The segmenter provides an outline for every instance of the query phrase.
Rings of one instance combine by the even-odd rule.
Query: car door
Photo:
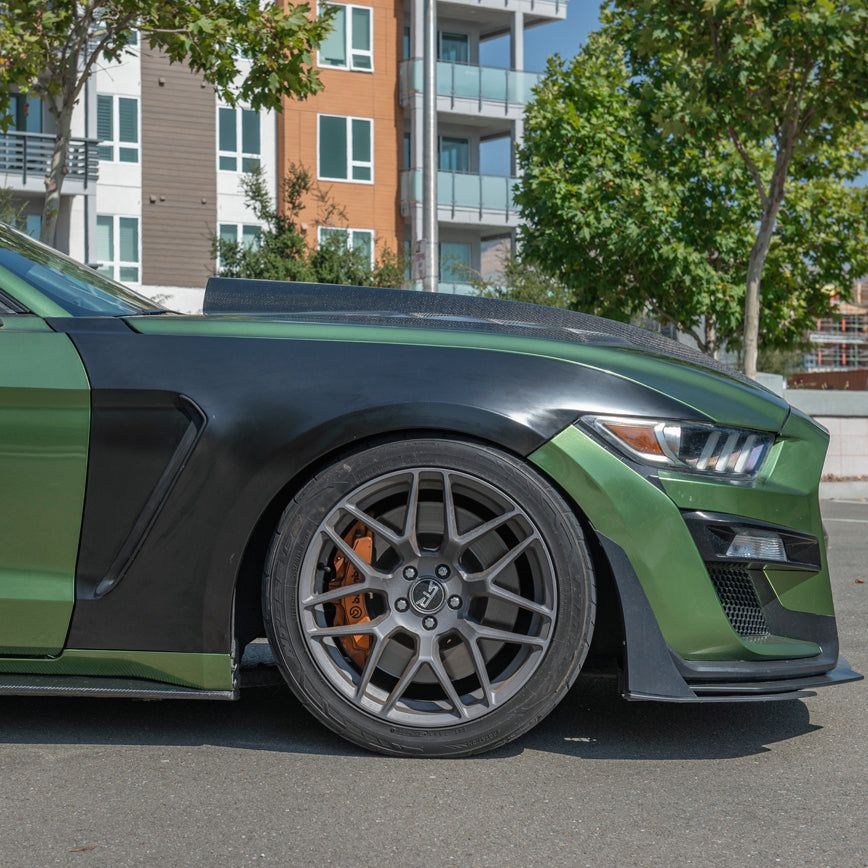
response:
[[[0,295],[0,656],[48,656],[58,654],[64,646],[75,598],[75,571],[85,492],[90,416],[90,398],[87,374],[68,336],[53,332],[40,317],[13,312],[16,306]]]

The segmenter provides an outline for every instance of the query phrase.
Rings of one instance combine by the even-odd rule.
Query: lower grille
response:
[[[748,570],[745,566],[736,564],[715,564],[707,564],[710,577],[726,615],[734,630],[746,640],[756,642],[768,638],[770,634],[769,628],[759,600],[755,586]]]

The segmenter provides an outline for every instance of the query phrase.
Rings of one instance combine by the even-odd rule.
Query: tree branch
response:
[[[731,141],[747,167],[753,179],[755,185],[763,208],[767,206],[768,198],[759,168],[743,146],[733,126],[728,126],[728,133]]]

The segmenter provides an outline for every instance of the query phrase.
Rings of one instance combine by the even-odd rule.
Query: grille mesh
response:
[[[751,641],[762,641],[770,635],[769,628],[762,610],[755,586],[746,567],[742,565],[708,564],[709,574],[725,613],[733,628],[739,635]]]

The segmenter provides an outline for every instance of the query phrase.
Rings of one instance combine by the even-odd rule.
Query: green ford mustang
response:
[[[212,279],[201,316],[175,315],[6,227],[0,229],[0,693],[233,700],[256,671],[248,663],[265,638],[279,673],[310,712],[341,735],[366,748],[395,755],[466,755],[500,746],[531,728],[555,707],[583,667],[610,667],[628,700],[698,702],[788,699],[858,677],[840,657],[817,492],[827,432],[778,397],[680,344],[620,323],[531,305],[380,289]]]

